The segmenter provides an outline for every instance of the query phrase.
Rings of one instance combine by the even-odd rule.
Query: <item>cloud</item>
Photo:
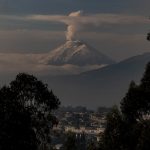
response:
[[[130,56],[136,55],[145,52],[150,52],[149,48],[149,44],[150,44],[146,39],[146,31],[144,28],[139,33],[140,26],[138,30],[136,29],[135,28],[136,32],[131,34],[131,30],[127,28],[127,32],[123,33],[117,33],[116,30],[112,32],[109,30],[101,32],[93,32],[89,31],[81,32],[80,33],[77,38],[80,40],[84,40],[87,43],[91,45],[101,52],[102,52],[110,56],[116,60],[121,60],[126,58]],[[0,53],[29,53],[27,54],[36,53],[45,53],[50,51],[56,48],[65,42],[64,34],[65,32],[64,31],[60,31],[38,30],[9,30],[1,31],[0,29]],[[120,30],[125,30],[124,28]]]
[[[12,21],[12,25],[16,21],[24,21],[28,23],[39,22],[53,22],[65,24],[68,26],[67,39],[70,40],[79,35],[75,34],[84,29],[85,31],[84,33],[80,32],[80,38],[78,39],[83,39],[97,48],[101,51],[115,58],[122,58],[127,57],[134,54],[141,53],[144,51],[149,51],[149,43],[145,40],[144,33],[136,34],[131,35],[130,31],[131,31],[130,25],[137,26],[137,24],[142,25],[149,24],[149,19],[144,16],[140,16],[124,14],[103,14],[99,13],[95,14],[85,14],[81,11],[76,11],[78,12],[73,12],[67,15],[23,15],[25,16],[17,15],[0,15],[0,20],[7,20]],[[46,65],[38,63],[38,60],[41,54],[30,54],[33,52],[38,52],[43,53],[48,51],[58,45],[63,41],[59,41],[60,43],[54,44],[54,42],[63,39],[64,31],[33,30],[0,30],[0,52],[10,52],[8,53],[0,53],[0,73],[5,72],[28,72],[42,74],[52,74],[50,75],[59,74],[78,73],[82,71],[86,71],[90,69],[95,69],[101,66],[89,66],[81,67],[70,65],[59,66],[54,66]],[[115,33],[113,28],[113,33],[110,33],[110,31],[96,32],[90,32],[85,30],[88,25],[93,31],[92,27],[96,27],[100,28],[107,25],[115,26],[120,25],[122,26],[127,25],[128,32],[124,35]],[[21,54],[19,53],[13,54],[13,52],[18,52],[31,53],[29,54]],[[54,45],[51,49],[49,45]]]
[[[88,27],[101,27],[107,25],[130,25],[149,24],[150,22],[148,18],[149,17],[132,15],[124,14],[104,14],[100,13],[94,14],[85,14],[81,11],[76,11],[78,12],[73,12],[68,15],[59,15],[61,14],[53,15],[30,15],[24,16],[4,15],[0,15],[0,19],[11,20],[29,21],[50,22],[54,22],[66,24],[68,26],[67,30],[66,35],[67,40],[71,40],[75,35],[79,31],[85,30]]]
[[[92,14],[82,15],[80,14],[84,14],[80,12],[82,11],[72,12],[69,16],[61,15],[31,15],[23,17],[24,18],[16,17],[16,19],[18,19],[40,21],[52,21],[61,22],[67,24],[78,23],[82,25],[86,24],[90,24],[98,26],[105,24],[137,24],[135,23],[145,24],[149,23],[149,21],[148,17],[142,16],[136,16],[121,14]],[[76,14],[77,16],[74,15]]]
[[[58,31],[40,30],[0,30],[0,53],[17,53],[15,52],[24,53],[42,53],[47,52],[61,44],[65,41],[64,35],[64,31]]]
[[[25,50],[23,54],[19,53],[14,53],[10,51],[9,53],[0,53],[0,73],[4,73],[7,74],[12,73],[16,74],[19,72],[27,72],[32,74],[41,75],[54,75],[71,74],[75,74],[93,69],[98,69],[96,68],[102,67],[97,65],[91,66],[87,66],[81,67],[67,64],[62,66],[58,66],[46,65],[39,63],[39,61],[43,55],[47,55],[47,53],[42,52],[42,50],[40,54],[33,54],[26,51],[26,53],[25,54]],[[115,58],[119,58],[120,57],[122,58],[129,57],[129,55],[135,55],[141,53],[145,50],[149,51],[149,44],[150,43],[145,40],[144,34],[139,34],[129,35],[131,34],[122,35],[115,33],[101,33],[101,34],[94,32],[88,32],[84,33],[81,33],[82,38],[87,40],[87,42],[93,44],[94,48],[96,46],[101,51],[106,53]],[[38,38],[39,43],[41,40],[45,41],[45,37],[47,40],[48,44],[51,44],[49,37],[54,37],[55,38],[63,34],[63,33],[56,32],[40,31],[34,30],[36,31],[27,31],[29,30],[19,31],[17,29],[16,33],[15,31],[0,31],[0,34],[5,38],[11,37],[10,41],[17,37],[16,41],[20,43],[22,41],[17,41],[17,39],[21,39],[22,38],[26,41],[30,36],[35,35],[30,39],[34,38]],[[94,41],[98,43],[98,45],[94,45]],[[10,43],[7,38],[7,43],[5,44]],[[11,44],[10,48],[10,50],[12,46]],[[31,46],[30,44],[28,48]]]
[[[14,74],[20,72],[26,72],[34,74],[43,75],[58,75],[73,74],[77,74],[86,71],[99,68],[104,66],[98,65],[94,65],[82,66],[82,67],[74,65],[66,64],[61,66],[49,65],[42,64],[39,60],[44,56],[48,54],[47,53],[39,54],[28,54],[10,53],[0,53],[0,73],[7,74],[9,73]]]

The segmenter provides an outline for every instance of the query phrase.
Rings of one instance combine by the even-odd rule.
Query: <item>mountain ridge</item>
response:
[[[60,76],[54,77],[50,77],[48,76],[43,78],[53,87],[53,89],[56,94],[60,96],[63,105],[81,105],[86,106],[90,108],[95,108],[99,106],[111,106],[115,104],[119,104],[121,100],[124,96],[127,91],[130,82],[133,80],[139,83],[142,76],[143,75],[146,64],[150,61],[150,53],[146,53],[144,54],[132,57],[118,63],[107,66],[93,71],[89,71],[85,73],[82,73],[78,75]]]

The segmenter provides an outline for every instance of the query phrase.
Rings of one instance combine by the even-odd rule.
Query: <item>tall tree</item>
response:
[[[51,111],[57,109],[60,103],[59,99],[54,95],[52,91],[49,91],[48,86],[40,81],[35,77],[33,75],[29,75],[24,73],[21,73],[16,76],[16,79],[9,84],[9,86],[5,86],[0,89],[0,132],[0,148],[3,149],[18,150],[22,149],[35,150],[41,147],[47,147],[50,142],[50,129],[52,128],[53,124],[57,122],[56,118],[52,115]]]
[[[150,87],[150,63],[148,63],[144,74],[139,85],[136,85],[134,81],[130,82],[129,88],[124,98],[122,99],[121,104],[121,110],[120,112],[117,108],[113,108],[111,112],[108,115],[106,119],[107,121],[106,128],[102,137],[101,144],[101,149],[108,150],[112,149],[113,150],[146,150],[150,149],[150,143],[149,145],[150,139]]]
[[[76,134],[71,132],[69,132],[66,134],[66,138],[65,141],[63,145],[63,150],[77,150],[78,149],[77,146]]]
[[[132,123],[134,123],[138,120],[136,119],[140,119],[142,117],[142,113],[141,111],[137,111],[141,108],[143,101],[141,101],[142,91],[142,89],[137,85],[136,85],[134,81],[132,81],[129,86],[129,87],[128,91],[123,99],[122,98],[121,105],[121,110],[125,120],[131,124]]]
[[[101,149],[108,150],[120,150],[122,146],[122,133],[121,135],[122,127],[122,117],[120,112],[117,107],[118,106],[114,106],[111,111],[112,112],[109,112],[106,118],[107,121],[105,130],[103,136],[102,134],[102,139],[101,143],[102,142],[100,146],[101,146]]]
[[[142,79],[139,85],[137,85],[133,82],[132,81],[129,87],[128,91],[126,95],[121,102],[121,110],[126,119],[128,119],[130,122],[131,124],[131,120],[134,121],[142,121],[144,119],[145,115],[149,115],[150,111],[150,63],[148,63],[146,67],[146,69]]]
[[[148,33],[147,36],[147,40],[150,41],[150,33]]]

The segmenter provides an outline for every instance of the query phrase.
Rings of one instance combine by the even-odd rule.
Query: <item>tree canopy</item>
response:
[[[144,74],[142,78],[140,83],[138,85],[133,81],[130,83],[129,88],[124,98],[122,99],[121,104],[120,110],[117,108],[113,108],[106,118],[107,120],[106,128],[103,135],[102,136],[101,145],[101,149],[106,150],[146,150],[150,149],[150,96],[150,63],[148,63]]]
[[[48,89],[48,85],[39,80],[32,75],[21,73],[17,75],[15,80],[11,82],[8,86],[3,86],[0,90],[0,150],[8,149],[11,150],[32,150],[41,149],[47,147],[50,142],[50,130],[57,121],[56,117],[52,115],[52,111],[58,108],[60,104],[59,100],[53,93],[53,92]]]

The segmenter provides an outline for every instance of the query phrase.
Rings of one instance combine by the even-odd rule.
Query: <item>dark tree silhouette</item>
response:
[[[137,85],[133,82],[130,83],[129,89],[126,95],[122,101],[121,104],[121,109],[124,116],[126,116],[126,119],[130,120],[130,124],[131,122],[131,118],[135,121],[141,121],[143,120],[145,116],[150,114],[150,63],[148,63],[146,67],[146,69],[142,79],[141,78],[141,83],[138,85]]]
[[[121,114],[117,107],[118,106],[114,106],[111,111],[112,112],[109,112],[106,118],[107,122],[106,124],[106,128],[104,134],[102,135],[102,139],[101,148],[105,150],[119,150],[121,149],[122,141],[121,132],[123,123]]]
[[[93,141],[89,141],[87,145],[87,150],[98,150],[98,148],[95,142]]]
[[[57,121],[54,115],[52,115],[51,111],[57,109],[60,103],[58,98],[54,95],[52,91],[49,91],[48,86],[40,81],[35,77],[33,75],[29,75],[24,73],[21,73],[17,75],[15,80],[11,82],[9,86],[5,86],[0,89],[0,150],[8,149],[11,150],[36,150],[37,148],[41,149],[47,147],[50,142],[50,130]]]
[[[107,119],[107,121],[106,128],[102,137],[100,145],[102,150],[146,150],[150,149],[150,96],[150,63],[148,63],[144,74],[139,85],[136,85],[133,81],[131,82],[128,90],[124,98],[122,99],[121,104],[121,112],[117,109],[112,109],[112,110],[108,115],[106,119]]]
[[[66,138],[65,141],[63,145],[63,150],[77,150],[78,149],[77,146],[76,136],[75,133],[69,132],[66,134]]]
[[[147,36],[147,40],[150,41],[150,33],[148,33]]]
[[[140,135],[138,139],[137,150],[149,150],[150,148],[150,144],[149,146],[150,140],[150,120],[146,120],[148,121],[143,121],[143,122],[139,124],[139,131]]]
[[[142,93],[140,92],[142,92],[141,88],[137,85],[136,85],[134,81],[132,81],[129,86],[128,93],[127,91],[126,95],[121,102],[121,110],[124,116],[124,119],[131,124],[132,123],[134,123],[138,120],[136,119],[140,119],[142,116],[142,111],[137,111],[141,108],[143,101],[141,101]]]

